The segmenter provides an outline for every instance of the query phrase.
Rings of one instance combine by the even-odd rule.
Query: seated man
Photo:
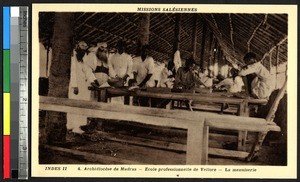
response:
[[[255,78],[251,81],[251,87],[250,85],[251,91],[251,95],[256,98],[263,99],[268,99],[274,89],[275,82],[274,81],[271,76],[270,72],[262,65],[260,61],[257,61],[256,56],[254,53],[250,52],[244,56],[244,60],[246,64],[246,68],[245,66],[239,73],[239,76],[246,76],[251,74],[255,74]]]
[[[200,68],[199,67],[200,71],[196,72],[196,76],[198,76],[200,80],[201,80],[203,84],[199,85],[199,87],[211,88],[213,85],[213,79],[206,74],[205,75],[205,70]]]
[[[195,62],[194,59],[190,58],[185,62],[185,67],[180,67],[177,72],[175,76],[175,79],[174,88],[188,90],[195,88],[196,83],[197,84],[201,84],[204,85],[204,84],[198,76],[194,73],[193,68],[195,66]]]
[[[238,75],[238,70],[233,68],[230,71],[232,75],[232,78],[226,78],[214,86],[216,89],[220,89],[224,88],[227,92],[233,93],[237,93],[242,91],[242,88],[244,85],[242,78],[239,76]]]

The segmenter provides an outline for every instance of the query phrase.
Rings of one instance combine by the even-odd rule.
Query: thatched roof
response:
[[[234,62],[238,63],[242,62],[243,55],[249,51],[255,52],[259,59],[264,59],[265,66],[270,67],[269,58],[270,54],[273,58],[273,64],[287,61],[287,14],[198,14],[182,13],[181,18],[180,49],[182,58],[186,59],[192,56],[195,25],[196,20],[196,53],[195,58],[199,63],[203,59],[205,65],[213,56],[224,59],[230,62]],[[84,40],[91,44],[95,44],[99,41],[107,41],[110,47],[114,47],[119,38],[125,40],[128,44],[128,52],[134,54],[137,47],[138,34],[140,14],[136,13],[103,13],[77,12],[75,15],[75,40]],[[175,18],[176,14],[172,13],[151,13],[150,20],[150,38],[149,42],[151,49],[150,54],[158,61],[170,60],[173,53]],[[53,29],[54,13],[40,13],[40,41],[47,44],[47,39],[51,38]],[[214,55],[213,49],[217,50],[218,55]],[[281,45],[277,54],[277,45]],[[203,46],[206,48],[202,51]],[[276,61],[277,55],[279,59]]]

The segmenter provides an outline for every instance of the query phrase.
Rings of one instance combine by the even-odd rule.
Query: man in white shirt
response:
[[[232,93],[237,93],[242,91],[242,88],[244,85],[242,78],[239,75],[238,77],[238,72],[240,72],[236,69],[232,68],[230,71],[232,75],[232,78],[226,78],[216,85],[215,84],[215,88],[218,88],[225,87],[226,91]]]
[[[139,56],[135,58],[134,59],[133,71],[134,79],[139,87],[145,88],[148,87],[153,87],[155,84],[149,82],[149,81],[152,76],[154,72],[154,59],[150,56],[148,56],[149,45],[144,45],[141,50],[141,56]]]
[[[109,76],[113,78],[118,78],[123,79],[124,82],[127,82],[127,78],[131,76],[129,75],[132,75],[132,65],[133,65],[131,56],[125,52],[126,48],[126,44],[124,41],[120,40],[117,44],[117,53],[112,55],[109,60]]]
[[[252,74],[256,75],[255,76],[255,77],[252,81],[250,86],[252,96],[253,96],[260,99],[268,99],[275,87],[275,83],[270,73],[261,63],[262,62],[257,61],[256,56],[254,53],[250,52],[244,56],[244,60],[247,66],[245,67],[239,72],[239,76],[246,76]]]

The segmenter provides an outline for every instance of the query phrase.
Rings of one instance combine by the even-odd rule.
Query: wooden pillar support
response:
[[[150,13],[141,13],[140,16],[139,29],[138,36],[139,34],[138,45],[138,50],[140,50],[140,47],[144,45],[149,44],[150,28]]]
[[[195,59],[196,59],[197,55],[196,57],[197,47],[197,32],[198,22],[197,24],[198,17],[197,19],[198,15],[196,14],[194,14],[193,19],[194,19],[193,22],[193,30],[192,37],[193,35],[192,43],[191,48],[192,46],[192,58]]]
[[[175,20],[174,35],[174,42],[173,47],[172,58],[174,54],[178,49],[179,51],[180,46],[180,42],[181,26],[181,14],[176,14],[175,17],[176,15]]]
[[[272,53],[274,52],[270,52],[269,57],[269,70],[271,73],[272,65]]]
[[[186,164],[191,165],[200,165],[203,160],[208,160],[202,158],[204,154],[206,155],[204,151],[209,150],[204,148],[207,148],[204,145],[204,144],[203,140],[209,137],[207,136],[204,136],[205,133],[208,135],[208,132],[205,132],[204,131],[204,120],[202,117],[202,120],[200,120],[198,125],[196,125],[188,127],[187,147],[186,158]]]
[[[244,151],[246,150],[246,146],[245,143],[246,145],[247,135],[247,131],[239,131],[238,134],[238,150],[240,151]],[[238,115],[241,116],[249,116],[248,102],[244,101],[240,104],[239,111]]]
[[[205,62],[204,58],[206,43],[207,26],[207,25],[206,21],[203,21],[202,35],[201,46],[200,65],[203,69],[204,65],[204,60]],[[210,45],[211,43],[212,39],[211,41],[210,39]]]
[[[278,79],[277,81],[278,77],[278,70],[279,58],[280,46],[279,44],[276,48],[276,82],[275,89],[279,88],[278,87]]]
[[[209,48],[209,57],[208,64],[207,64],[209,72],[208,74],[211,75],[211,72],[210,67],[212,64],[213,54],[213,50],[214,40],[215,40],[214,36],[212,32],[210,32]]]

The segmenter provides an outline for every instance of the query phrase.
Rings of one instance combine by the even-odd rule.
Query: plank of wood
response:
[[[209,135],[209,139],[214,140],[228,142],[237,142],[237,136],[229,135],[222,134],[210,133]]]
[[[285,93],[287,86],[287,77],[286,79],[283,86],[282,87],[279,91],[279,92],[276,97],[273,104],[272,105],[266,118],[266,121],[271,122],[274,120],[276,111],[277,111],[278,106],[280,101],[283,97]]]
[[[124,89],[108,88],[107,89],[107,93],[111,95],[118,95],[116,96],[123,95],[130,95],[144,97],[148,97],[165,99],[178,100],[189,100],[205,102],[220,103],[238,104],[238,105],[242,102],[246,101],[248,103],[260,105],[268,103],[266,99],[247,99],[234,97],[230,97],[220,96],[214,94],[210,94],[190,93],[185,93],[165,92],[159,92],[149,91],[131,92]]]
[[[224,129],[256,131],[268,130],[266,122],[267,123],[264,119],[258,118],[245,117],[229,115],[222,115],[214,113],[204,112],[191,112],[183,110],[169,110],[153,108],[139,107],[107,103],[92,102],[88,101],[74,100],[63,98],[57,98],[40,96],[40,109],[59,111],[64,112],[77,113],[81,113],[84,115],[89,115],[92,117],[97,117],[109,119],[118,119],[123,120],[128,119],[128,121],[135,121],[139,122],[145,118],[147,122],[144,124],[151,124],[155,125],[166,126],[170,125],[172,127],[179,128],[183,128],[187,129],[188,125],[192,127],[197,123],[198,119],[204,118],[207,125],[222,129],[223,126]],[[164,118],[170,118],[167,120]]]
[[[203,139],[202,146],[203,144],[202,149],[202,159],[201,164],[206,165],[208,164],[208,160],[209,148],[209,126],[204,126],[203,131]]]
[[[60,98],[48,97],[40,96],[40,103],[48,104],[61,105],[76,107],[83,108],[90,108],[96,110],[100,110],[122,112],[129,112],[138,113],[136,114],[142,113],[146,115],[153,115],[163,117],[171,117],[182,118],[180,119],[195,117],[195,119],[202,116],[202,117],[213,118],[224,118],[230,120],[236,121],[241,120],[252,122],[256,120],[264,120],[262,119],[257,118],[243,117],[244,118],[234,116],[226,115],[222,115],[213,113],[203,112],[193,112],[193,113],[186,111],[180,111],[164,110],[155,108],[137,107],[131,106],[127,106],[116,104],[111,104],[87,101],[78,100],[74,100],[65,98]]]
[[[250,154],[247,152],[241,151],[229,150],[214,148],[209,148],[208,151],[209,149],[209,153],[210,155],[219,156],[225,157],[236,158],[240,158],[244,159]]]
[[[140,114],[136,113],[124,112],[120,112],[104,110],[97,110],[97,112],[96,113],[94,109],[80,108],[76,107],[66,106],[51,104],[46,104],[40,103],[40,109],[45,110],[61,112],[72,113],[79,113],[86,116],[94,118],[110,119],[117,120],[123,120],[141,123],[147,124],[154,125],[169,127],[182,128],[186,129],[190,128],[192,124],[198,123],[194,121],[187,118],[185,122],[180,121],[182,120],[172,118],[164,117],[158,117]]]
[[[248,131],[239,131],[238,134],[238,148],[236,148],[240,151],[245,151],[246,149],[247,132]]]
[[[164,141],[155,140],[146,138],[127,136],[129,135],[115,134],[109,133],[98,131],[97,130],[97,134],[105,139],[113,141],[117,141],[117,142],[133,144],[137,145],[150,147],[168,150],[182,151],[186,151],[186,145],[182,144]]]
[[[96,162],[102,164],[143,164],[137,161],[133,161],[110,156],[97,154],[93,153],[87,152],[71,149],[54,146],[48,145],[43,145],[44,148],[50,150],[63,154],[66,154],[76,156],[88,161],[92,162]]]
[[[238,122],[234,123],[228,120],[224,119],[219,119],[215,118],[215,119],[210,118],[205,120],[205,123],[211,127],[211,128],[218,129],[223,129],[241,131],[259,131],[263,132],[265,131],[269,131],[269,127],[266,125],[266,121],[265,123],[261,122],[255,122],[251,125],[250,123],[246,122]]]
[[[204,148],[209,146],[207,145],[205,146],[203,142],[203,138],[208,138],[208,133],[206,132],[204,132],[204,120],[200,121],[198,122],[200,123],[195,124],[193,128],[188,129],[187,145],[186,158],[186,164],[191,165],[198,165],[202,164],[203,151],[207,150]],[[203,159],[206,160],[208,159]]]

